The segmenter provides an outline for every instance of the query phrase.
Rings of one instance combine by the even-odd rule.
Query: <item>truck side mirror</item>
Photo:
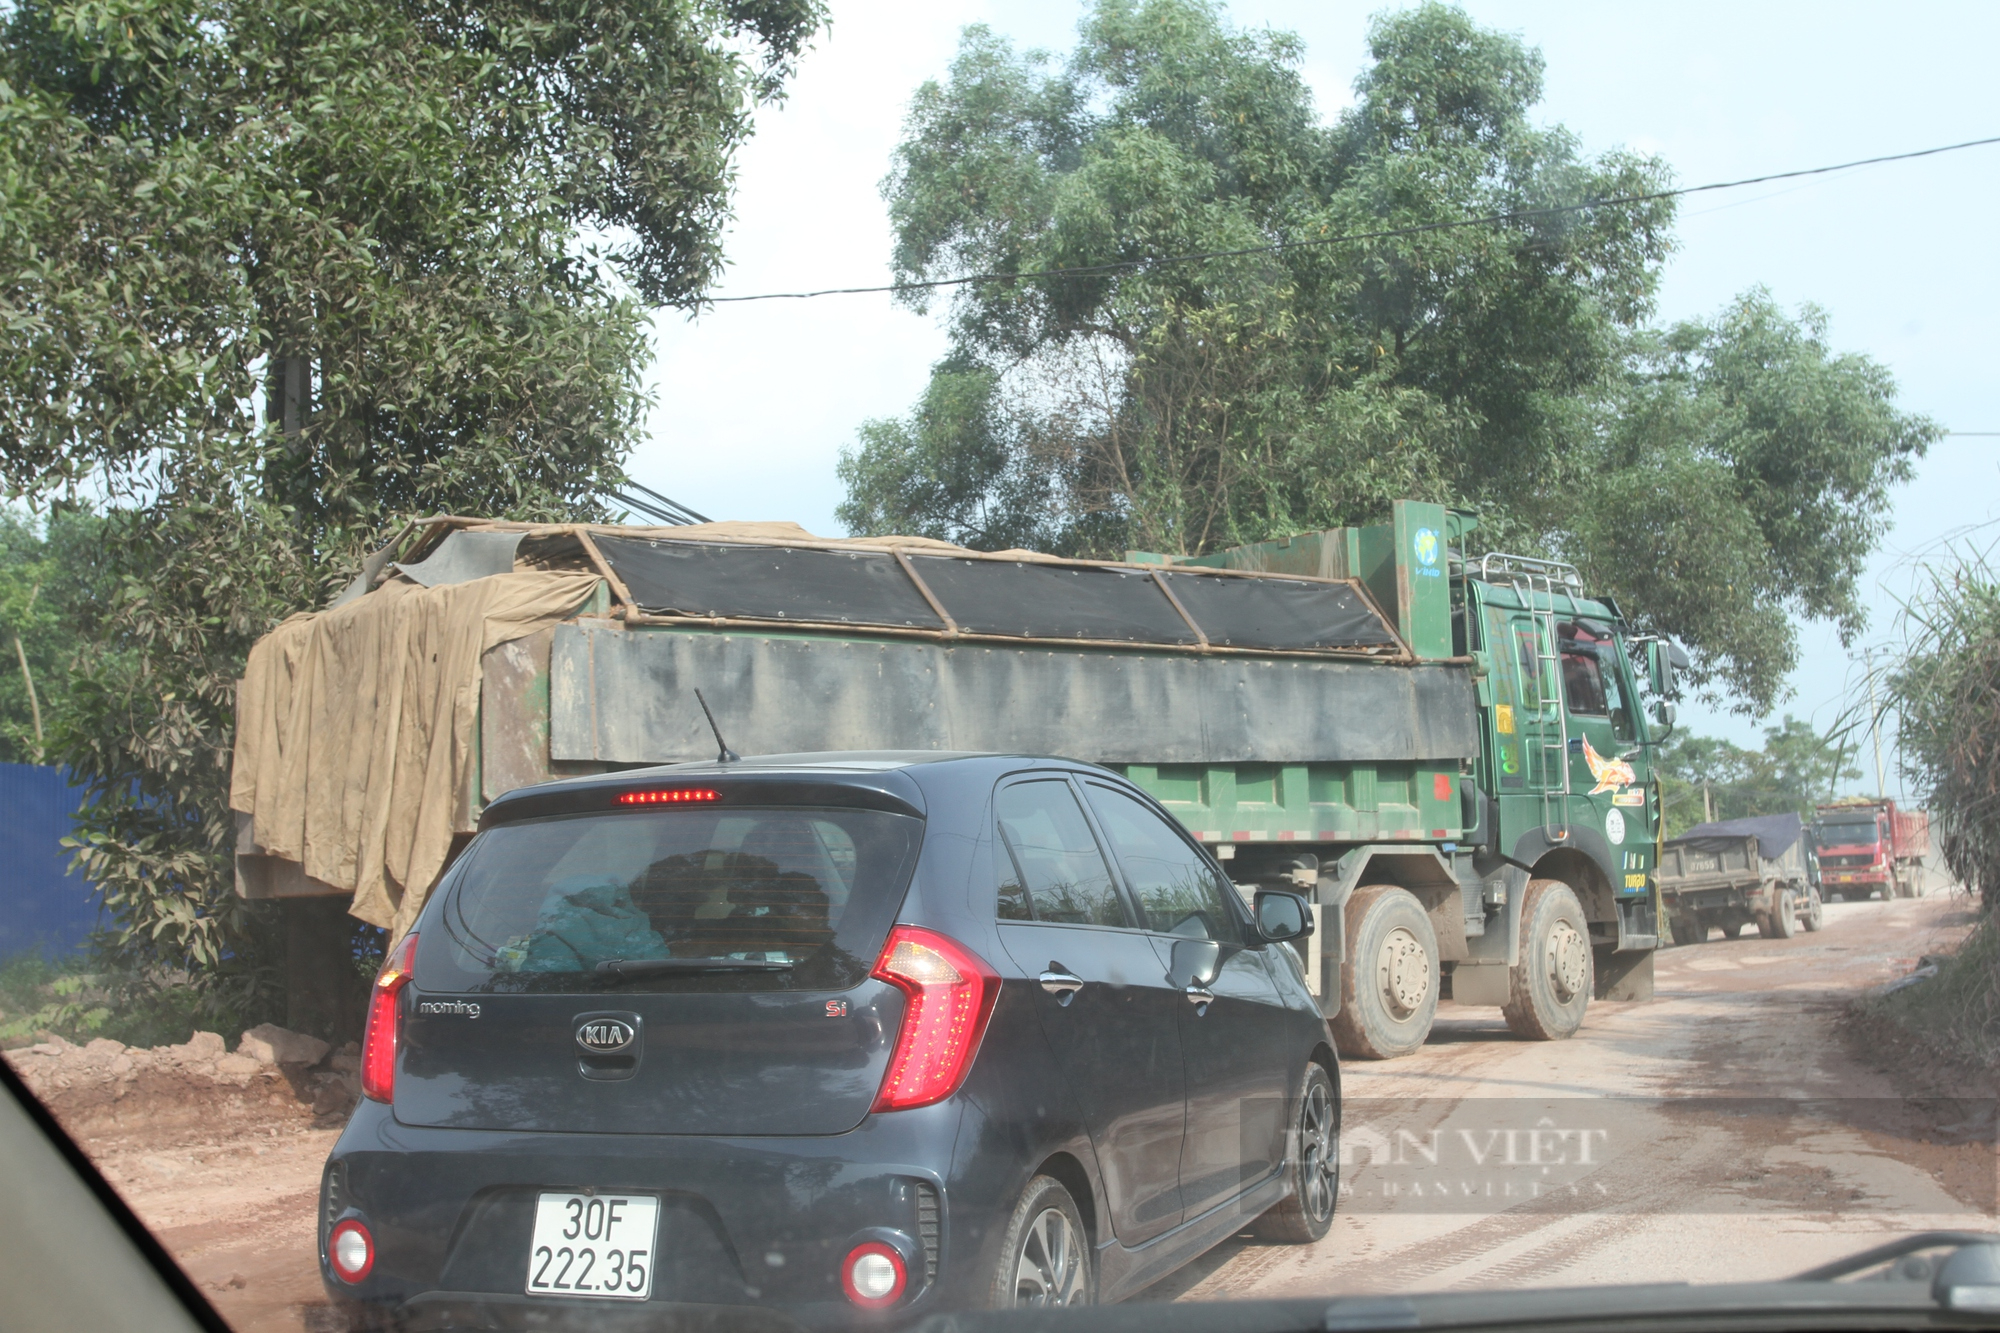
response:
[[[1258,932],[1265,941],[1282,942],[1300,939],[1313,933],[1310,909],[1302,896],[1288,891],[1264,889],[1256,893],[1254,911]]]
[[[1667,638],[1657,638],[1647,644],[1647,655],[1649,682],[1652,693],[1660,699],[1672,699],[1679,693],[1675,667],[1686,658]]]
[[[1675,724],[1677,710],[1674,702],[1667,699],[1658,699],[1653,706],[1653,721],[1664,731],[1671,731]]]

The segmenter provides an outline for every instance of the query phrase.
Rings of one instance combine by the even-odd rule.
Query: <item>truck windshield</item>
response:
[[[445,948],[426,951],[421,960],[444,990],[491,991],[846,989],[866,975],[902,899],[921,834],[921,820],[876,810],[733,808],[713,811],[655,811],[548,818],[492,828],[475,841],[441,908]]]
[[[1879,843],[1880,831],[1876,823],[1871,820],[1864,822],[1846,822],[1824,823],[1818,826],[1815,838],[1821,847],[1832,846]]]

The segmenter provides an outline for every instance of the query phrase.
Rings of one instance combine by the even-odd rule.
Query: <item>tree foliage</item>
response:
[[[80,653],[96,632],[104,573],[99,550],[101,522],[87,511],[60,507],[41,521],[19,508],[0,509],[0,761],[39,764],[75,725],[69,679]]]
[[[1787,609],[1859,624],[1854,572],[1877,532],[1885,491],[1935,429],[1894,412],[1888,375],[1867,361],[1828,352],[1817,312],[1794,324],[1756,293],[1716,321],[1657,333],[1646,327],[1674,216],[1673,201],[1602,202],[1660,191],[1670,180],[1659,160],[1619,151],[1587,157],[1569,131],[1534,123],[1543,70],[1540,53],[1436,3],[1376,19],[1354,105],[1329,123],[1314,108],[1291,35],[1236,30],[1205,0],[1099,0],[1066,62],[1018,51],[986,28],[969,28],[947,79],[919,88],[885,188],[899,280],[923,284],[974,273],[1003,275],[952,289],[949,354],[910,418],[869,423],[843,459],[844,521],[855,532],[913,531],[990,547],[1030,537],[1044,549],[1109,557],[1129,546],[1181,554],[1379,517],[1393,498],[1437,499],[1483,512],[1482,543],[1578,559],[1648,627],[1689,641],[1698,679],[1765,711],[1796,656]],[[932,298],[920,287],[902,298],[922,310]]]
[[[1662,779],[1666,837],[1674,837],[1701,822],[1791,812],[1811,821],[1815,805],[1833,798],[1840,783],[1860,778],[1844,734],[1822,736],[1806,721],[1787,715],[1780,726],[1764,728],[1764,747],[1750,751],[1722,739],[1687,734],[1673,737],[1656,762]]]
[[[314,0],[288,5],[207,0],[21,0],[0,21],[0,479],[17,496],[89,498],[105,510],[97,540],[99,627],[72,680],[73,723],[53,751],[90,782],[83,860],[115,909],[126,946],[169,965],[254,968],[251,913],[232,895],[226,785],[235,684],[250,642],[287,614],[314,605],[395,517],[444,510],[551,519],[594,514],[641,417],[645,304],[692,304],[717,271],[733,154],[821,18],[818,0]]]

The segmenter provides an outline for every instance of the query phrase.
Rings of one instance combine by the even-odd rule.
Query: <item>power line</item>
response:
[[[1948,431],[1944,433],[1948,437],[1985,438],[2000,438],[2000,431]]]
[[[987,272],[946,279],[868,286],[704,298],[710,304],[809,299],[835,295],[890,293],[938,289],[993,281],[1016,281],[1034,278],[1091,276],[1145,267],[1280,252],[1288,250],[1430,233],[1571,214],[1595,208],[1635,204],[1854,169],[2000,143],[2000,135],[1896,154],[1884,155],[1837,164],[1667,190],[1589,200],[1580,203],[1491,214],[1479,217],[1280,242],[1256,246],[1016,273]]]

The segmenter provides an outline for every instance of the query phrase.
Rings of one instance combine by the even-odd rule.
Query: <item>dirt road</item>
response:
[[[1667,951],[1658,959],[1656,1000],[1641,1004],[1597,1004],[1576,1040],[1549,1044],[1514,1041],[1493,1011],[1443,1009],[1432,1043],[1411,1059],[1345,1065],[1347,1188],[1333,1232],[1312,1248],[1234,1240],[1146,1293],[1148,1299],[1213,1299],[1480,1286],[1779,1276],[1862,1247],[1887,1234],[1933,1226],[1995,1228],[1992,1100],[1914,1100],[1842,1035],[1840,1017],[1853,995],[1911,969],[1918,957],[1954,940],[1970,921],[1963,898],[1829,905],[1825,930],[1786,941],[1747,938]],[[335,1135],[290,1117],[244,1132],[109,1135],[86,1146],[238,1330],[330,1327],[315,1268],[313,1220],[319,1169]]]
[[[1330,1235],[1310,1248],[1234,1240],[1148,1291],[1142,1299],[1218,1299],[1613,1282],[1746,1280],[1785,1276],[1908,1231],[1937,1227],[1995,1230],[1994,1108],[1989,1089],[1921,1087],[1886,1074],[1841,1019],[1853,995],[1912,970],[1920,956],[1955,942],[1971,922],[1963,897],[1828,905],[1824,930],[1779,941],[1748,935],[1659,954],[1651,1003],[1593,1004],[1583,1032],[1567,1043],[1514,1041],[1495,1011],[1444,1008],[1429,1046],[1398,1062],[1345,1064],[1344,1195]]]

